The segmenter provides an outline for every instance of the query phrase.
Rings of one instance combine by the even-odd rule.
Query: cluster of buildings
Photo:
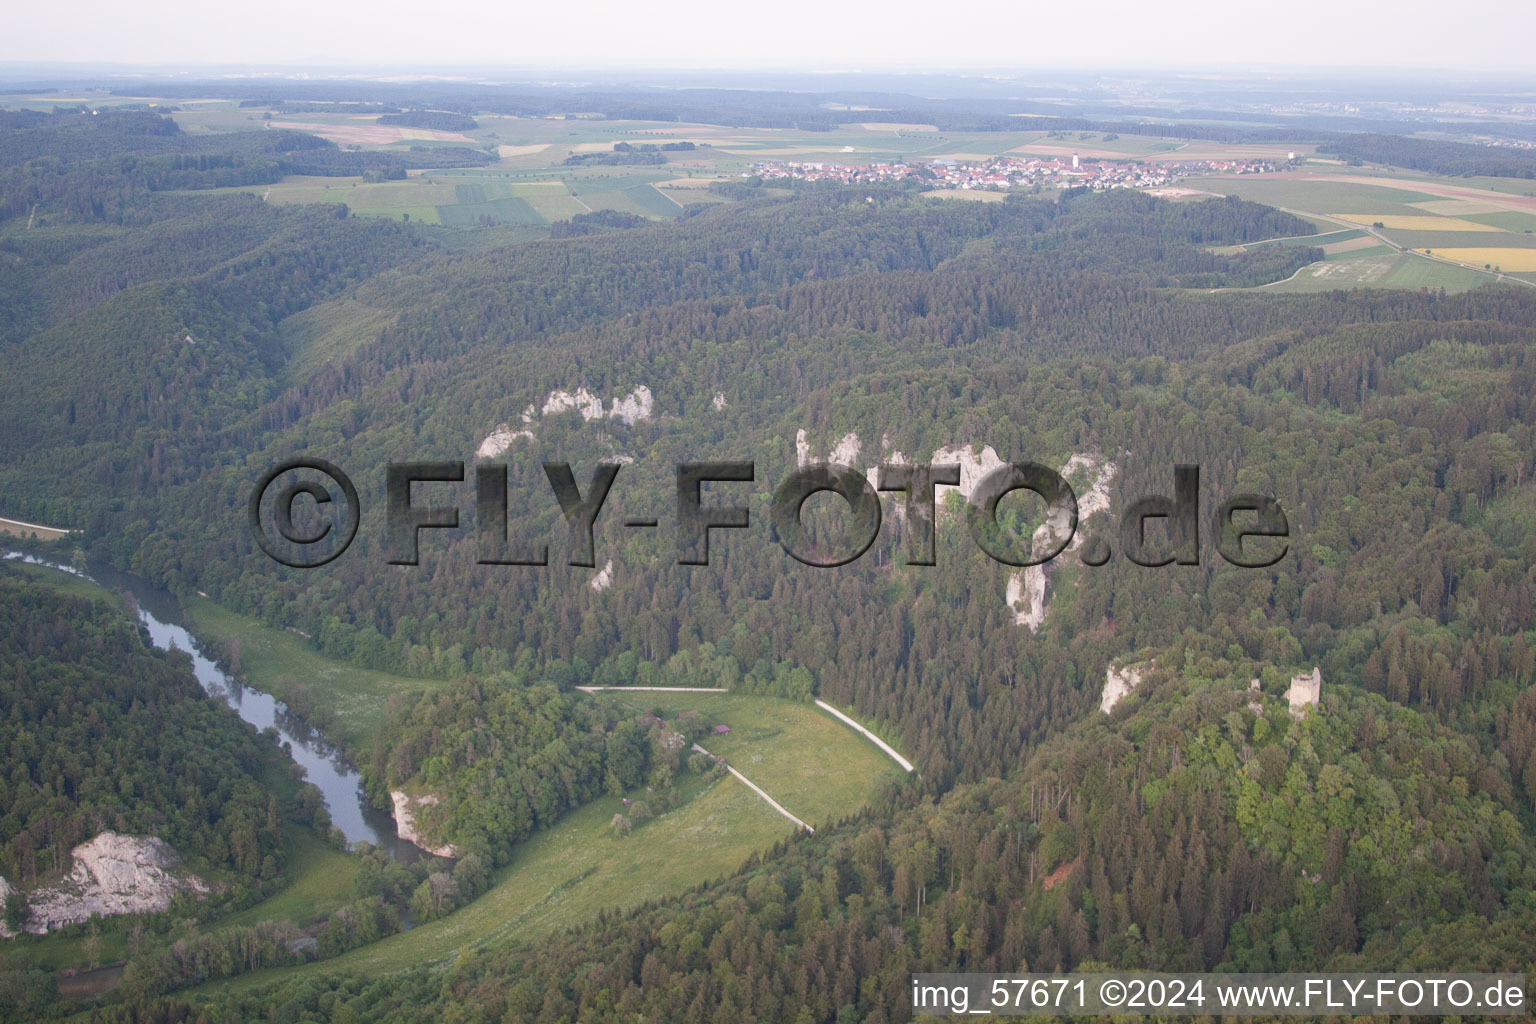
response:
[[[768,182],[790,179],[855,184],[897,181],[912,178],[925,180],[936,188],[998,190],[1037,186],[1058,188],[1085,187],[1096,189],[1139,188],[1171,185],[1184,176],[1212,174],[1248,174],[1272,172],[1278,169],[1274,161],[1248,159],[1140,161],[1096,161],[1073,154],[1072,158],[1000,156],[970,162],[943,157],[922,161],[854,165],[825,161],[761,161],[743,176],[756,176]]]

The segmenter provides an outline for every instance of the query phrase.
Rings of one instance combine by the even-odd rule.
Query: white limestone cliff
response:
[[[69,876],[55,884],[34,890],[26,896],[31,913],[24,930],[37,935],[96,917],[162,912],[168,908],[173,898],[180,892],[207,893],[210,888],[192,875],[175,871],[180,861],[173,849],[159,838],[126,836],[108,830],[71,850],[73,866]],[[0,900],[12,888],[0,879]]]
[[[797,469],[808,465],[828,463],[847,466],[854,466],[862,447],[861,440],[855,431],[845,434],[825,459],[812,453],[806,430],[802,428],[797,431],[796,442]]]
[[[1108,714],[1121,699],[1133,691],[1144,681],[1147,666],[1139,665],[1128,665],[1118,669],[1112,666],[1107,671],[1101,699],[1101,711]]]
[[[615,397],[607,409],[603,400],[585,388],[578,388],[574,391],[556,390],[549,392],[541,406],[530,404],[520,414],[521,424],[530,428],[539,416],[554,415],[573,410],[578,411],[586,423],[603,419],[617,419],[629,426],[650,418],[654,409],[654,395],[646,385],[638,385],[626,395]],[[481,443],[475,453],[478,459],[494,458],[505,452],[519,438],[531,440],[536,436],[530,429],[514,430],[505,422],[498,425]]]
[[[1321,679],[1320,669],[1315,666],[1312,672],[1298,674],[1292,678],[1287,694],[1290,714],[1298,719],[1304,716],[1308,707],[1318,707],[1320,703]]]
[[[1089,488],[1078,497],[1078,526],[1062,555],[1075,551],[1083,543],[1084,527],[1089,517],[1101,512],[1108,514],[1110,505],[1109,484],[1117,471],[1115,463],[1095,453],[1079,453],[1073,455],[1059,471],[1067,480],[1080,471],[1087,471]],[[1016,623],[1036,632],[1045,621],[1047,608],[1046,603],[1047,575],[1050,564],[1023,567],[1009,578],[1005,595],[1008,606],[1013,610]],[[1058,543],[1066,531],[1065,514],[1060,514],[1038,527],[1032,537],[1032,551],[1036,556],[1043,555]]]
[[[507,450],[516,439],[520,438],[533,439],[534,435],[531,431],[523,430],[513,431],[507,423],[502,423],[483,440],[476,452],[476,457],[480,459],[494,458]]]
[[[458,857],[458,852],[452,844],[444,844],[433,846],[417,832],[414,814],[421,807],[437,805],[440,801],[435,794],[424,794],[420,796],[412,796],[398,789],[391,791],[390,796],[393,803],[397,834],[401,838],[436,856],[445,857]]]

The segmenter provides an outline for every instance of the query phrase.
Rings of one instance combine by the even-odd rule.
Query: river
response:
[[[427,855],[413,844],[398,838],[392,815],[367,805],[357,769],[347,762],[341,751],[270,695],[243,685],[202,654],[183,624],[180,606],[172,594],[109,566],[91,563],[88,572],[19,552],[7,551],[3,557],[43,565],[89,579],[113,590],[131,592],[153,644],[162,649],[177,649],[189,652],[196,679],[210,696],[218,697],[259,730],[275,728],[285,749],[303,769],[307,780],[319,788],[332,819],[350,845],[364,840],[387,852],[392,857],[408,862]]]

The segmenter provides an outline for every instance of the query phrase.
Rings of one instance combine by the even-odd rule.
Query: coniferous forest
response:
[[[391,701],[376,742],[348,749],[377,808],[400,788],[441,794],[418,824],[461,854],[455,867],[394,864],[370,852],[355,891],[302,952],[296,934],[255,929],[145,945],[116,991],[81,1011],[97,1021],[687,1021],[876,1024],[909,1019],[913,971],[1536,971],[1536,291],[1528,287],[1280,292],[1261,289],[1324,257],[1313,245],[1239,246],[1318,231],[1299,215],[1229,196],[1176,201],[1126,190],[944,202],[895,185],[751,190],[662,222],[616,213],[580,215],[535,238],[361,217],[340,203],[280,205],[211,188],[488,163],[471,147],[384,156],[283,129],[196,136],[150,110],[94,117],[0,112],[0,513],[81,531],[65,541],[15,543],[66,560],[74,549],[184,597],[198,594],[344,665],[434,682]],[[330,826],[276,747],[202,694],[183,656],[155,651],[119,608],[64,596],[0,568],[0,875],[24,885],[65,872],[70,848],[104,828],[158,835],[229,887],[217,897],[238,910],[283,882],[287,830]],[[533,940],[508,939],[402,973],[304,971],[225,988],[202,983],[350,949],[470,903],[529,837],[601,796],[650,785],[659,804],[711,764],[578,686],[703,686],[837,705],[872,725],[916,766],[861,811],[756,853],[734,874]],[[887,493],[881,531],[862,557],[836,569],[801,565],[778,542],[769,499],[798,465],[842,452],[857,469],[990,449],[1002,461],[1113,463],[1109,504],[1078,527],[1111,548],[1102,566],[1069,551],[1050,565],[1038,629],[1007,596],[1017,569],[985,556],[969,535],[958,495],[940,501],[933,566],[913,557],[918,529]],[[245,520],[250,492],[266,468],[296,456],[327,459],[356,482],[362,516],[353,546],[318,569],[285,568],[260,551]],[[1172,494],[1178,464],[1199,466],[1198,561],[1147,567],[1126,558],[1122,519],[1136,498]],[[458,528],[420,531],[418,564],[394,564],[384,499],[389,462],[463,462],[462,481],[416,484],[416,506],[456,506]],[[752,462],[751,479],[708,483],[705,505],[747,507],[747,528],[712,532],[707,566],[678,559],[678,463]],[[1217,506],[1243,491],[1273,496],[1289,524],[1282,559],[1243,569],[1218,555]],[[544,463],[568,463],[584,496],[601,464],[618,465],[583,566]],[[1362,135],[1335,152],[1455,174],[1490,171],[1459,148]],[[540,564],[485,564],[476,472],[504,466],[507,543],[548,552]],[[31,973],[0,970],[0,1016],[38,1020],[75,1013]],[[468,131],[470,113],[421,108],[383,91],[393,125]],[[1316,666],[1323,682],[1318,707],[1292,715],[1288,684]],[[1103,713],[1106,673],[1139,665],[1142,684]],[[1003,527],[1027,538],[1041,518],[1024,501],[999,506]],[[580,165],[663,161],[655,147],[581,157]],[[712,723],[685,721],[688,744]]]

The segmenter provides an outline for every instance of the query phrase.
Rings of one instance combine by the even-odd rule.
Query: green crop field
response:
[[[1181,184],[1223,195],[1232,195],[1269,205],[1306,212],[1336,215],[1346,213],[1414,216],[1425,213],[1410,204],[1433,201],[1442,197],[1385,184],[1380,186],[1290,177],[1286,178],[1252,175],[1237,177],[1209,178],[1191,177]]]
[[[1411,254],[1397,253],[1371,254],[1369,249],[1347,255],[1355,258],[1325,261],[1304,267],[1290,280],[1264,287],[1265,291],[1286,292],[1314,292],[1365,287],[1376,288],[1443,288],[1449,291],[1461,291],[1492,282],[1491,276],[1439,263]]]
[[[682,211],[682,205],[659,192],[653,185],[648,183],[628,188],[623,194],[645,213],[654,217],[667,218],[678,216]]]
[[[1536,232],[1536,214],[1513,211],[1503,211],[1472,214],[1467,214],[1466,219],[1500,228],[1508,232],[1522,233],[1529,232]]]
[[[1394,242],[1404,247],[1418,249],[1482,248],[1489,247],[1512,248],[1536,248],[1536,235],[1504,231],[1471,232],[1451,231],[1413,231],[1389,229],[1380,232]]]
[[[1255,249],[1269,245],[1292,246],[1313,246],[1320,247],[1339,242],[1353,240],[1364,236],[1365,232],[1360,229],[1343,229],[1345,230],[1328,231],[1312,235],[1289,237],[1248,244],[1237,248]]]

